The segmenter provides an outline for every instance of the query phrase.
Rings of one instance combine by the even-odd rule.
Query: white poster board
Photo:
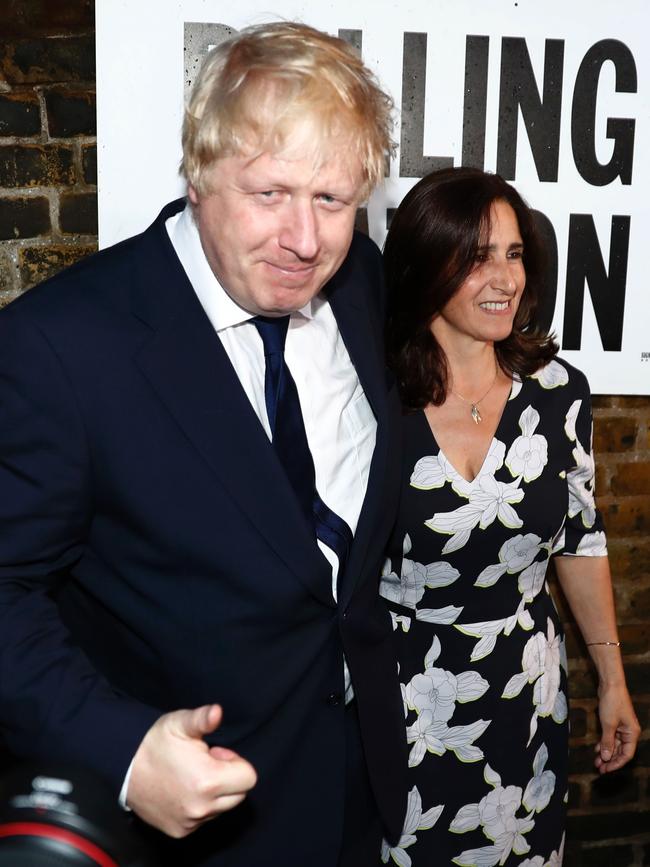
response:
[[[594,393],[650,394],[650,275],[645,253],[650,243],[650,52],[647,45],[650,13],[646,0],[544,0],[355,0],[324,0],[320,4],[291,0],[241,0],[236,4],[210,0],[96,0],[100,245],[106,246],[145,229],[165,203],[185,193],[178,171],[184,93],[206,48],[234,29],[279,18],[304,21],[356,44],[397,105],[397,151],[384,186],[367,204],[368,232],[381,247],[391,212],[418,178],[436,166],[469,164],[502,173],[540,213],[554,263],[547,317],[560,342],[562,356],[587,372]]]

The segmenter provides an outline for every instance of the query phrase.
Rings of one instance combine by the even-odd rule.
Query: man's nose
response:
[[[279,242],[281,247],[292,252],[301,259],[308,260],[315,258],[319,248],[318,229],[317,220],[311,202],[299,201],[291,201],[284,216],[285,217],[279,237]]]

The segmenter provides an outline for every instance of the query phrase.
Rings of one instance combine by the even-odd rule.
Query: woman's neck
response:
[[[464,345],[443,346],[447,360],[449,377],[448,387],[464,393],[466,389],[471,392],[480,391],[482,385],[494,379],[498,370],[498,364],[493,343],[481,343],[475,341]]]

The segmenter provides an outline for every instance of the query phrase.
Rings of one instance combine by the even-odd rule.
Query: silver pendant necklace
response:
[[[488,396],[495,384],[498,376],[499,369],[497,364],[494,377],[487,391],[476,401],[472,401],[466,398],[457,391],[452,388],[452,392],[460,399],[464,402],[470,404],[470,411],[472,419],[478,425],[482,420],[482,416],[477,406]]]

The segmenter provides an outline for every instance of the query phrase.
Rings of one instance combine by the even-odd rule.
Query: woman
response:
[[[556,356],[556,343],[533,327],[542,278],[542,256],[530,211],[516,191],[498,176],[465,168],[444,170],[424,178],[407,195],[395,215],[384,249],[389,290],[388,351],[404,403],[405,464],[402,503],[382,579],[382,595],[388,600],[395,626],[409,746],[410,787],[409,806],[402,839],[393,849],[384,843],[381,860],[419,867],[448,864],[535,867],[561,864],[567,791],[567,716],[566,661],[561,626],[544,577],[550,557],[598,672],[601,737],[595,762],[601,774],[621,767],[633,755],[639,731],[623,674],[604,533],[594,504],[590,396],[584,375]]]

